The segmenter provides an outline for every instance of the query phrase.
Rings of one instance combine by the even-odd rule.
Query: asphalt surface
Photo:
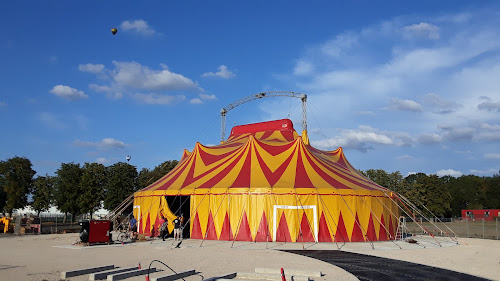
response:
[[[361,281],[413,280],[426,280],[475,281],[480,281],[489,280],[483,278],[453,271],[424,265],[408,262],[348,252],[335,250],[282,250],[286,252],[298,254],[320,260],[337,266],[349,272],[357,277]]]

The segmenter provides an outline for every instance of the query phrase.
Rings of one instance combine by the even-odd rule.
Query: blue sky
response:
[[[197,141],[207,145],[218,144],[220,137],[220,109],[238,99],[264,91],[284,90],[308,94],[308,130],[312,144],[320,149],[333,150],[342,145],[349,160],[358,170],[383,169],[389,172],[399,171],[405,176],[414,172],[458,176],[465,174],[491,176],[500,170],[500,5],[495,1],[454,1],[142,1],[3,1],[0,12],[0,160],[18,155],[30,158],[38,174],[53,174],[63,162],[97,162],[109,165],[131,156],[130,163],[140,168],[152,168],[166,160],[179,159],[184,148],[192,150]],[[285,118],[293,119],[297,131],[302,131],[300,99],[284,98],[268,98],[241,105],[227,114],[227,132],[235,125]],[[118,32],[114,37],[109,30],[118,27]]]

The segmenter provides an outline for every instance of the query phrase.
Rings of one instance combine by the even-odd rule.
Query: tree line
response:
[[[171,170],[179,163],[175,160],[166,161],[151,170],[144,168],[138,172],[136,167],[125,162],[120,162],[107,166],[97,163],[62,163],[54,175],[37,176],[29,159],[17,156],[0,162],[0,210],[5,213],[11,213],[15,209],[21,209],[29,205],[38,213],[47,211],[52,206],[56,206],[58,210],[65,213],[76,214],[92,213],[101,208],[113,210],[133,193],[155,182]],[[390,173],[380,169],[372,169],[360,172],[374,182],[406,197],[427,215],[442,217],[461,216],[461,209],[500,209],[500,175],[496,174],[491,177],[482,177],[471,175],[464,175],[459,177],[430,175],[422,173],[413,174],[403,177],[399,171]]]
[[[427,216],[448,217],[460,217],[462,209],[500,209],[500,175],[496,174],[491,177],[481,177],[473,175],[463,175],[459,177],[446,176],[440,177],[434,174],[429,175],[422,173],[410,174],[404,178],[399,171],[390,173],[380,169],[371,169],[366,171],[359,171],[367,177],[378,184],[398,193],[404,196],[421,210]]]
[[[48,211],[51,206],[56,206],[58,210],[66,214],[78,215],[87,213],[91,214],[101,208],[113,210],[132,194],[156,181],[176,166],[179,161],[173,160],[164,162],[151,170],[144,167],[139,173],[136,167],[125,162],[120,162],[107,166],[97,163],[85,163],[81,165],[77,163],[62,163],[53,176],[47,174],[43,176],[37,176],[29,159],[17,156],[0,162],[0,210],[4,213],[11,213],[15,209],[20,209],[30,206],[38,213]]]

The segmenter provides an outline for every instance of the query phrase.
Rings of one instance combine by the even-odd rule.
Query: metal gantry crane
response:
[[[307,95],[305,94],[287,91],[272,91],[268,92],[263,92],[247,96],[232,103],[221,109],[221,143],[225,142],[226,118],[227,113],[238,106],[251,101],[258,99],[269,97],[277,97],[281,96],[288,97],[300,98],[302,102],[302,130],[303,128],[302,136],[303,140],[307,145],[309,143],[307,135]]]

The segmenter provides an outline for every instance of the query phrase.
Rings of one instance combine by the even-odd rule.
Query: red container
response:
[[[88,243],[108,242],[110,239],[110,224],[111,224],[109,220],[90,220],[89,225],[89,236]]]

